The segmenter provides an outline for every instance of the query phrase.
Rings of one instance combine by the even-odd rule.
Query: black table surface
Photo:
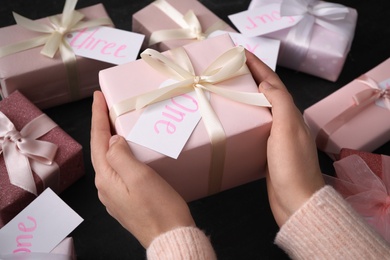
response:
[[[78,259],[145,259],[145,251],[135,238],[111,217],[98,199],[94,181],[94,173],[90,158],[90,126],[92,97],[83,100],[43,110],[62,128],[83,146],[85,165],[85,175],[60,195],[63,200],[85,219],[71,234],[73,238]],[[269,207],[264,179],[262,179],[212,196],[188,203],[198,226],[206,232],[210,237],[219,259],[285,259],[289,258],[273,242],[278,229]],[[278,66],[276,70],[292,94],[298,108],[302,111],[390,57],[390,31],[389,20],[390,1],[386,0],[365,1],[347,0],[337,0],[336,2],[357,9],[358,18],[355,36],[342,73],[335,83]],[[37,19],[62,12],[64,0],[2,0],[0,4],[0,27],[15,24],[12,14],[13,11],[31,19]],[[131,31],[131,15],[153,1],[150,0],[79,0],[76,9],[81,8],[102,2],[117,28]],[[204,5],[231,25],[227,15],[247,10],[250,0],[200,0]],[[333,161],[324,153],[318,152],[322,171],[329,174],[334,174]],[[390,141],[373,152],[390,155]]]

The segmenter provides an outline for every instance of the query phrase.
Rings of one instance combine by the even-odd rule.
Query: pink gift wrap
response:
[[[340,153],[340,159],[334,163],[337,178],[331,177],[325,175],[325,180],[336,189],[357,212],[361,215],[364,220],[386,240],[390,243],[390,213],[389,209],[390,203],[389,199],[390,179],[390,156],[343,148]]]
[[[1,94],[3,98],[8,96],[17,89],[40,109],[51,107],[73,101],[70,95],[67,73],[58,50],[53,59],[47,57],[39,53],[44,46],[39,46],[24,51],[0,58],[0,74]],[[79,93],[79,99],[91,96],[94,91],[99,88],[98,79],[98,71],[112,66],[112,64],[86,58],[77,57],[77,62]],[[42,34],[28,30],[18,25],[13,25],[4,28],[0,28],[0,45],[1,47],[16,43],[42,35]],[[108,17],[103,5],[99,4],[78,10],[85,15],[85,20]],[[48,24],[48,18],[43,18],[38,20]]]
[[[225,190],[240,185],[256,180],[264,176],[266,164],[266,145],[272,121],[271,114],[267,108],[247,105],[235,102],[210,93],[210,103],[218,116],[224,128],[227,139],[226,157],[221,190]],[[190,201],[210,195],[208,191],[209,168],[211,155],[211,147],[210,140],[202,119],[193,132],[180,155],[176,160],[134,143],[128,142],[131,148],[137,158],[146,163],[154,169],[183,196],[185,200]],[[105,70],[100,72],[100,84],[109,107],[127,98],[158,88],[167,78],[153,69],[142,60],[137,61]],[[219,56],[234,46],[229,36],[225,34],[220,36],[184,46],[193,64],[196,73],[200,73]],[[249,73],[217,84],[233,90],[248,92],[258,92],[258,87]],[[128,113],[121,116],[116,120],[115,127],[118,134],[126,137],[143,110]],[[168,51],[163,54],[170,56]]]
[[[132,15],[132,31],[145,35],[145,39],[143,48],[147,48],[148,43],[152,32],[171,29],[179,29],[181,27],[157,7],[152,3]],[[183,15],[192,9],[199,21],[203,32],[213,25],[221,19],[204,6],[202,3],[196,0],[165,0]],[[176,48],[198,41],[193,39],[183,39],[181,40],[170,40],[159,43],[149,47],[160,51],[164,51]],[[234,32],[237,32],[232,28],[227,23],[223,30]]]
[[[295,44],[287,41],[287,36],[291,28],[289,28],[270,33],[264,36],[275,39],[280,40],[281,44],[277,64],[281,66],[302,72],[322,78],[333,82],[337,80],[343,68],[347,55],[349,52],[354,36],[357,18],[357,10],[348,7],[349,11],[344,21],[349,24],[349,31],[342,34],[341,33],[333,32],[318,25],[314,24],[313,32],[310,41],[309,49],[301,63],[292,62],[288,52],[284,51],[285,45],[293,45]]]
[[[324,150],[333,158],[338,154],[342,148],[346,148],[364,151],[371,152],[390,140],[390,110],[380,106],[373,102],[370,105],[342,125],[340,128],[330,135],[328,143]],[[305,110],[303,115],[306,122],[311,130],[313,137],[316,137],[320,130],[333,119],[354,104],[353,96],[361,91],[371,88],[366,85],[356,80],[354,80],[345,86]],[[390,58],[383,62],[365,74],[367,76],[373,79],[378,83],[390,78]]]
[[[82,150],[82,146],[60,128],[57,126],[39,139],[56,144],[58,148],[54,161],[59,165],[60,171],[59,193],[67,188],[82,176],[84,175],[84,167]],[[3,155],[0,155],[0,228],[7,223],[37,197],[35,195],[10,183],[8,173],[5,164]],[[0,111],[8,117],[14,125],[19,132],[28,122],[42,114],[42,111],[39,109],[18,91],[15,91],[8,97],[0,101]],[[42,180],[34,173],[33,174],[39,195],[44,189]]]
[[[68,260],[75,260],[77,259],[73,241],[73,238],[71,237],[67,237],[50,252],[50,254],[62,255],[67,257]]]

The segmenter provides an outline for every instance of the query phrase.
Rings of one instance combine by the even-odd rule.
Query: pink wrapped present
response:
[[[40,110],[18,91],[14,91],[10,96],[0,101],[0,125],[1,143],[0,170],[0,227],[4,225],[14,217],[40,194],[46,187],[50,187],[58,193],[60,193],[81,177],[84,173],[84,167],[82,149],[81,145],[68,135]]]
[[[182,46],[206,38],[212,31],[221,30],[234,32],[236,31],[219,18],[197,0],[183,0],[179,1],[171,0],[157,0],[147,6],[139,11],[133,14],[132,19],[132,31],[146,35],[143,48],[150,47],[157,49],[159,51],[164,51]]]
[[[347,148],[371,152],[385,143],[390,139],[390,120],[388,120],[390,113],[390,59],[388,59],[360,77],[310,107],[304,111],[304,118],[316,140],[318,148],[326,152],[333,158],[340,152],[341,148]]]
[[[214,123],[220,122],[226,137],[226,146],[215,153],[215,149],[221,142],[217,141],[215,146],[211,144],[208,132],[210,118],[202,113],[203,117],[194,130],[177,159],[166,156],[153,150],[132,142],[128,142],[136,157],[153,168],[181,194],[185,200],[190,201],[264,177],[266,162],[266,145],[272,121],[268,108],[240,103],[211,92],[210,97],[210,104],[216,115],[215,120],[210,120]],[[138,95],[157,90],[161,83],[167,81],[170,77],[155,69],[146,59],[150,55],[154,55],[154,52],[149,52],[140,60],[101,71],[99,75],[101,87],[106,99],[111,115],[120,110],[120,106],[130,100],[134,101]],[[196,74],[200,73],[208,66],[216,63],[232,67],[231,61],[217,63],[218,57],[231,52],[237,54],[233,57],[239,57],[241,63],[236,67],[245,72],[237,76],[231,76],[238,74],[230,71],[227,78],[212,85],[216,88],[216,93],[225,89],[239,93],[243,92],[256,98],[264,96],[258,92],[258,88],[245,64],[245,56],[243,47],[233,48],[234,44],[228,35],[223,35],[181,47],[158,55],[172,59],[177,51],[184,51],[188,55]],[[115,119],[115,128],[118,134],[127,137],[139,118],[142,111],[130,111],[126,110]],[[184,85],[192,90],[198,86],[206,86],[205,79],[212,79],[207,76],[195,76],[192,72]],[[227,71],[221,68],[214,71]],[[210,170],[216,165],[217,170]],[[162,59],[155,63],[161,64]],[[233,94],[234,98],[241,95]]]
[[[342,158],[334,163],[337,178],[326,176],[327,182],[333,186],[351,205],[366,221],[370,225],[390,243],[390,202],[389,198],[390,194],[390,156],[370,153],[349,149],[342,149],[340,155]]]
[[[302,1],[292,0],[253,0],[249,7],[251,9],[260,8],[265,5],[276,3],[281,4],[280,10],[274,10],[282,16],[292,16],[303,15],[303,19],[299,23],[292,27],[276,31],[263,35],[271,38],[281,40],[280,52],[278,58],[278,65],[299,71],[331,81],[337,80],[343,68],[346,58],[351,46],[354,36],[357,18],[357,10],[337,4],[314,0],[309,0],[302,4]],[[261,26],[267,26],[266,22]]]
[[[44,25],[46,26],[51,24],[53,17],[45,18],[34,21],[26,21],[18,15],[13,15],[19,24],[0,28],[0,74],[1,94],[3,98],[8,96],[17,89],[37,106],[42,109],[46,108],[91,96],[94,90],[99,89],[97,72],[113,65],[95,60],[74,56],[72,49],[60,47],[57,52],[57,48],[47,48],[43,46],[47,41],[48,36],[57,34],[58,43],[63,46],[66,45],[62,35],[53,29],[51,33],[44,33],[30,30],[20,25],[25,22],[29,25],[38,27]],[[108,25],[112,23],[105,10],[102,4],[96,5],[78,10],[75,17],[85,17],[73,27],[67,26],[69,31],[80,29],[86,26]],[[76,4],[77,0],[67,0],[66,5],[68,11],[63,11],[71,14],[75,10],[69,9],[69,4]],[[39,39],[40,44],[29,43],[34,39]],[[24,42],[23,47],[17,44]],[[84,21],[93,24],[88,25]]]

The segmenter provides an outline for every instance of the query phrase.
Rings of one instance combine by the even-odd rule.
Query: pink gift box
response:
[[[132,31],[146,35],[143,48],[148,47],[148,44],[151,34],[156,31],[181,28],[178,24],[162,11],[152,3],[148,5],[139,11],[133,14],[132,19]],[[179,12],[184,15],[191,10],[194,12],[200,23],[203,33],[211,26],[221,21],[221,19],[214,14],[201,3],[195,0],[183,0],[179,1],[169,0],[165,0]],[[194,39],[180,39],[178,40],[170,40],[158,43],[150,47],[160,51],[164,51],[176,48],[198,41]],[[236,31],[228,25],[226,23],[222,30],[234,32]]]
[[[357,18],[357,11],[352,8],[348,8],[349,12],[342,22],[346,29],[344,33],[335,32],[325,28],[315,23],[310,41],[308,51],[300,64],[291,59],[291,54],[289,51],[285,51],[286,46],[292,46],[296,48],[301,47],[297,41],[292,42],[288,40],[288,34],[292,28],[287,28],[264,35],[264,36],[282,41],[281,42],[280,50],[277,64],[281,66],[316,76],[333,82],[337,80],[343,68],[347,55],[349,52],[354,36]],[[252,2],[250,8],[258,8],[262,5]],[[275,3],[280,3],[280,0],[275,0]]]
[[[67,73],[59,52],[51,59],[39,53],[44,46],[37,47],[0,58],[0,74],[1,94],[3,98],[8,96],[17,89],[22,93],[33,103],[38,107],[42,109],[74,101],[71,97],[70,93]],[[78,100],[79,99],[91,96],[94,91],[99,88],[98,79],[98,71],[113,66],[111,64],[81,57],[77,57],[77,64],[79,92]],[[4,28],[0,28],[0,47],[2,47],[43,35],[41,33],[30,31],[18,25],[13,25]],[[108,17],[103,5],[100,4],[78,10],[85,15],[84,21],[99,18]],[[37,20],[45,23],[49,23],[48,18],[44,18]]]
[[[364,151],[371,152],[385,143],[389,140],[390,132],[390,110],[379,105],[375,101],[372,102],[349,120],[344,121],[340,128],[330,134],[326,147],[319,148],[328,153],[333,159],[338,154],[342,148],[346,148]],[[348,109],[354,106],[354,96],[362,91],[371,89],[370,87],[356,79],[310,107],[304,111],[304,118],[311,130],[313,137],[316,137],[325,126],[335,118]],[[390,78],[390,59],[388,59],[365,74],[365,75],[379,83],[383,82]],[[386,98],[381,98],[376,101],[382,101]]]
[[[50,252],[50,254],[60,255],[65,257],[66,256],[68,260],[75,260],[77,259],[73,241],[73,238],[71,237],[67,237]]]
[[[54,160],[58,165],[60,169],[58,192],[62,192],[82,176],[84,175],[84,167],[82,150],[82,146],[60,128],[57,126],[38,139],[56,144],[58,147]],[[25,190],[10,183],[10,181],[5,163],[3,154],[0,155],[0,228],[14,217],[31,202],[37,197],[35,195]],[[18,91],[14,91],[10,96],[0,101],[0,111],[14,124],[15,128],[19,131],[29,122],[42,114],[42,111],[39,109]],[[44,190],[44,185],[40,177],[33,172],[33,175],[37,188],[38,195]]]
[[[267,108],[242,104],[210,93],[210,102],[221,122],[225,131],[227,139],[226,158],[224,166],[223,178],[220,190],[224,190],[256,180],[264,176],[266,164],[266,145],[272,121],[271,114]],[[177,160],[171,158],[132,142],[128,142],[136,157],[153,168],[179,192],[185,200],[190,201],[210,195],[208,191],[209,180],[210,152],[211,147],[210,140],[202,119],[193,132]],[[144,60],[139,60],[101,71],[99,75],[101,87],[109,107],[123,100],[158,88],[167,78],[153,69]],[[183,46],[190,58],[196,72],[202,71],[219,56],[234,46],[233,41],[225,34],[220,36],[191,44]],[[217,84],[232,90],[258,93],[257,84],[249,73]],[[126,137],[140,116],[142,110],[128,113],[118,117],[115,123],[115,128],[118,134]],[[162,54],[169,56],[169,51]]]

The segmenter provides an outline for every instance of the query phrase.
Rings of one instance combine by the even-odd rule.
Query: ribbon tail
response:
[[[78,84],[79,80],[78,76],[77,61],[76,57],[74,53],[66,40],[62,39],[62,44],[60,44],[60,50],[61,56],[67,72],[69,85],[70,95],[70,99],[72,100],[76,100],[80,99],[80,93]]]
[[[204,124],[209,135],[211,144],[211,158],[209,174],[209,182],[208,191],[209,195],[215,194],[221,190],[222,184],[225,161],[226,151],[226,136],[221,123],[218,117],[215,113],[202,89],[198,88],[195,88],[199,100],[201,111],[203,121],[204,119]]]
[[[8,175],[10,180],[10,183],[27,191],[37,196],[37,191],[36,186],[30,166],[29,159],[23,155],[18,152],[15,144],[9,143],[3,146],[4,160],[8,171]]]

